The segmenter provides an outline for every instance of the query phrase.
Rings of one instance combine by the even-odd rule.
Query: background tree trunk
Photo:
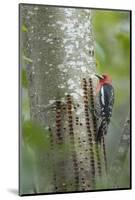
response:
[[[105,172],[105,166],[103,160],[101,164],[101,156],[103,156],[103,147],[98,147],[95,143],[95,137],[96,127],[94,119],[89,110],[89,106],[94,104],[93,95],[94,90],[92,85],[96,80],[92,83],[90,78],[96,71],[94,55],[94,50],[91,19],[91,9],[85,9],[63,8],[54,7],[21,5],[20,9],[21,15],[21,26],[24,30],[21,34],[21,56],[22,54],[21,64],[25,62],[27,69],[28,86],[30,102],[30,113],[31,119],[41,124],[44,128],[50,132],[50,152],[47,158],[44,156],[44,152],[37,155],[38,162],[37,169],[37,178],[40,183],[36,185],[36,192],[57,192],[72,191],[93,190],[96,186],[96,179],[102,175],[100,174]],[[45,172],[48,161],[51,163],[50,170],[49,179],[46,181]],[[38,171],[38,165],[41,168]],[[101,153],[99,154],[99,148]]]
[[[130,178],[129,180],[130,174],[130,167],[131,169],[130,162],[130,128],[130,113],[128,113],[128,115],[125,121],[125,122],[121,136],[117,153],[116,157],[113,163],[112,164],[110,173],[113,174],[113,185],[117,188],[126,187],[128,188],[130,184]],[[123,177],[128,180],[126,181],[124,181],[123,178]]]

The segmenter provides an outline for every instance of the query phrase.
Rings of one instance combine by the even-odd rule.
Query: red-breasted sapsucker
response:
[[[96,92],[96,102],[97,100],[95,107],[95,112],[98,113],[97,115],[99,119],[98,121],[101,122],[98,124],[97,133],[97,138],[96,136],[98,142],[100,142],[102,137],[103,136],[107,134],[108,129],[108,125],[109,125],[112,114],[112,111],[114,103],[114,89],[112,85],[112,80],[110,76],[106,74],[100,75],[96,75],[98,74],[94,75],[99,79],[99,81],[97,85]]]

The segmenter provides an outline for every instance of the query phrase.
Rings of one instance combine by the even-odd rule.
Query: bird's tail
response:
[[[101,143],[101,140],[103,136],[107,134],[108,125],[107,124],[103,119],[102,121],[97,132],[97,134],[96,141],[100,143]]]

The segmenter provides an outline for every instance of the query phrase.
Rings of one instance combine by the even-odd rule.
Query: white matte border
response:
[[[124,191],[93,192],[85,193],[66,194],[56,195],[41,196],[21,197],[17,196],[18,184],[18,3],[33,3],[53,5],[77,6],[82,7],[105,8],[122,9],[126,9],[133,10],[132,27],[133,33],[133,37],[132,41],[133,49],[135,49],[135,10],[134,1],[132,0],[125,1],[121,0],[67,0],[29,0],[25,1],[11,0],[4,0],[0,2],[0,137],[0,198],[3,200],[13,199],[14,200],[22,198],[26,198],[38,200],[47,198],[47,200],[56,199],[54,200],[78,199],[107,200],[120,199],[125,200],[130,199],[134,199],[135,191],[135,175],[134,171],[135,165],[135,159],[132,160],[133,166],[133,170],[132,175],[133,179],[132,190]],[[134,104],[133,104],[132,139],[133,143],[132,147],[133,159],[135,155],[135,147],[134,143],[135,139],[135,108]],[[135,79],[133,79],[132,87],[133,89],[133,103],[135,102]],[[133,64],[132,74],[135,75],[135,60],[133,55]],[[135,50],[132,54],[135,55]]]

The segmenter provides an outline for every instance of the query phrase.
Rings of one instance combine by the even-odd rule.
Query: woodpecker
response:
[[[113,107],[114,103],[114,89],[112,85],[112,80],[110,76],[106,74],[100,75],[95,74],[95,75],[99,80],[98,84],[97,85],[96,91],[96,95],[98,103],[95,104],[99,104],[98,109],[100,106],[100,112],[99,110],[97,111],[96,109],[96,113],[98,113],[98,118],[100,118],[99,121],[100,121],[97,132],[97,136],[96,138],[98,142],[101,142],[102,135],[103,136],[107,134],[108,126],[109,125],[112,114]]]

